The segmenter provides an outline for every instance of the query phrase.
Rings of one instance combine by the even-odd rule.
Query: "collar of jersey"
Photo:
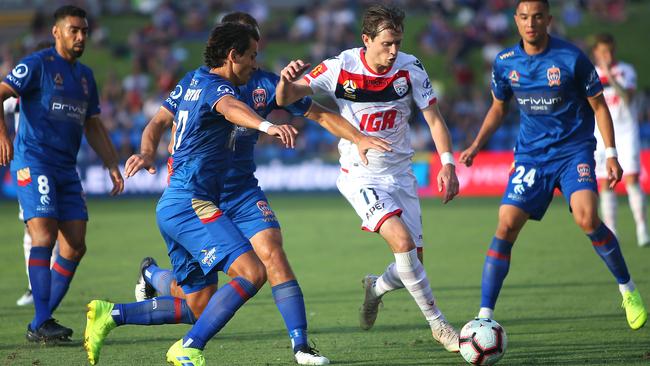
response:
[[[372,69],[367,63],[365,57],[365,47],[361,47],[363,48],[360,48],[360,58],[366,70],[375,75],[380,76],[386,75],[386,74],[392,70],[392,66],[384,72],[382,73],[377,73],[374,71]]]
[[[532,58],[536,58],[543,57],[549,52],[551,48],[553,43],[555,43],[555,38],[553,37],[549,34],[548,37],[549,37],[549,41],[546,48],[541,53],[534,55],[529,55],[525,50],[523,46],[523,40],[520,40],[517,44],[517,50],[521,55]]]

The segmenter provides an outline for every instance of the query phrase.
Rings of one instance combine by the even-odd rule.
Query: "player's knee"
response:
[[[406,238],[400,238],[399,239],[394,241],[392,245],[393,249],[393,252],[398,253],[403,253],[408,252],[414,249],[415,249],[415,244],[411,239],[410,237]]]
[[[253,265],[248,267],[239,274],[248,281],[252,283],[255,287],[259,289],[263,286],[267,279],[266,273],[266,269],[262,263],[259,261],[257,265]]]
[[[586,213],[582,213],[574,214],[574,218],[577,225],[586,233],[590,233],[595,232],[601,222],[595,214]]]
[[[496,235],[497,237],[513,242],[516,238],[521,228],[518,224],[516,220],[506,215],[500,215]]]

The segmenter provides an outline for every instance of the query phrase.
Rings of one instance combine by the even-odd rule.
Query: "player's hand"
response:
[[[290,125],[284,125],[275,125],[268,128],[267,134],[272,135],[270,136],[275,136],[281,140],[285,147],[290,148],[295,148],[295,138],[299,131],[294,127]]]
[[[117,166],[116,166],[109,168],[109,174],[113,184],[113,188],[110,193],[111,196],[115,196],[121,193],[124,189],[124,181],[120,172]]]
[[[357,147],[361,160],[364,165],[368,165],[367,153],[371,149],[378,150],[376,151],[383,152],[392,151],[391,146],[389,142],[381,138],[365,136],[361,137],[357,143]]]
[[[311,67],[311,63],[305,63],[301,60],[293,60],[288,65],[283,68],[280,74],[281,78],[286,82],[292,82],[296,81],[300,78],[303,73]]]
[[[610,189],[613,189],[617,183],[621,181],[623,173],[622,167],[620,165],[617,158],[608,158],[606,161],[606,167],[608,175],[608,184]]]
[[[142,169],[146,169],[151,174],[156,174],[156,169],[153,163],[153,157],[148,154],[134,154],[126,161],[125,168],[125,176],[127,179],[135,175],[138,171]]]
[[[441,192],[445,191],[443,198],[443,204],[445,204],[454,198],[458,194],[459,190],[459,182],[455,172],[455,166],[451,164],[445,164],[440,170],[437,177],[438,191]]]
[[[0,166],[5,166],[9,164],[13,158],[13,143],[4,133],[0,133]]]
[[[461,153],[459,157],[459,163],[464,164],[468,167],[469,167],[473,164],[473,160],[476,155],[477,155],[478,151],[478,149],[472,145]]]

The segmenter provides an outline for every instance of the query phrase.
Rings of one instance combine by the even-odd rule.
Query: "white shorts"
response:
[[[362,220],[362,229],[371,232],[378,232],[384,221],[390,217],[396,215],[401,217],[417,247],[421,248],[423,243],[422,230],[421,210],[417,190],[417,182],[413,173],[409,171],[408,173],[375,177],[365,176],[352,176],[348,173],[342,172],[337,179],[337,186],[339,190],[352,206]]]
[[[637,129],[622,129],[616,132],[615,138],[618,155],[618,160],[623,170],[624,175],[640,173],[640,143]],[[597,136],[597,147],[594,155],[596,164],[596,175],[598,179],[607,179],[606,164],[605,147],[600,136]]]

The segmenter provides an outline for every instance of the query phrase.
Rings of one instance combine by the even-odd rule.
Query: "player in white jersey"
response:
[[[458,192],[458,182],[455,172],[450,134],[436,104],[436,97],[424,68],[416,57],[399,52],[403,33],[403,13],[400,9],[374,5],[364,13],[362,37],[365,47],[346,50],[339,55],[324,61],[301,80],[300,75],[310,66],[298,61],[293,62],[281,72],[282,78],[276,90],[278,105],[286,105],[311,93],[331,95],[335,100],[342,116],[363,133],[384,139],[391,143],[392,151],[382,152],[370,151],[367,156],[369,164],[363,165],[356,148],[350,141],[342,139],[339,144],[341,172],[336,185],[362,219],[362,229],[378,233],[386,240],[396,259],[380,277],[369,275],[364,278],[365,300],[360,310],[360,324],[363,329],[370,329],[374,323],[382,296],[389,291],[405,287],[413,297],[428,321],[435,339],[451,352],[458,352],[458,334],[446,320],[436,305],[422,261],[422,223],[416,183],[411,167],[412,148],[410,144],[408,123],[415,103],[429,125],[443,166],[437,178],[439,189],[445,189],[443,203],[449,202]]]
[[[618,151],[618,159],[623,169],[626,188],[630,205],[636,225],[637,238],[639,246],[650,246],[650,238],[646,221],[645,197],[639,183],[640,165],[640,144],[636,105],[634,101],[634,95],[636,88],[636,72],[632,66],[616,59],[614,38],[609,34],[600,34],[596,36],[592,51],[597,71],[604,89],[604,95],[613,120]],[[607,179],[607,173],[605,169],[605,147],[600,133],[596,130],[597,148],[595,155],[597,177],[600,181],[601,209],[605,224],[616,234],[617,199],[615,193],[603,181]]]
[[[25,225],[23,239],[23,245],[26,271],[28,282],[28,287],[22,295],[16,300],[16,305],[20,306],[24,306],[33,304],[33,298],[29,276],[28,266],[29,256],[32,245],[32,239]],[[17,131],[19,122],[19,103],[17,98],[12,97],[7,99],[3,103],[3,107],[5,114],[9,115],[13,114],[15,130]],[[54,263],[58,250],[58,241],[53,250],[50,264]],[[19,220],[23,221],[23,211],[19,203],[19,212],[18,216]]]

